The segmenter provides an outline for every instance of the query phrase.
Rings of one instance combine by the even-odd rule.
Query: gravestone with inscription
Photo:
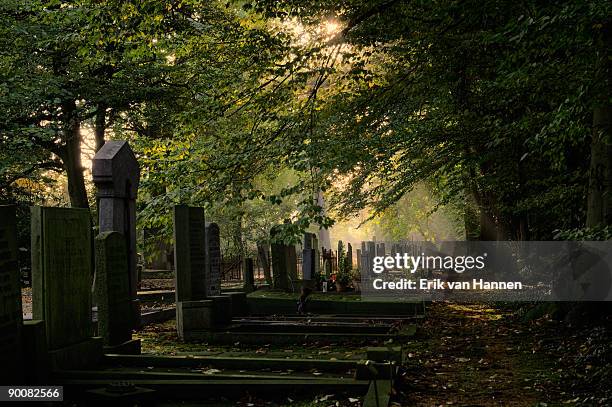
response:
[[[245,258],[243,265],[243,281],[244,279],[243,290],[246,292],[251,292],[255,290],[254,269],[254,263],[252,258]]]
[[[211,328],[212,324],[212,301],[205,301],[206,293],[206,286],[205,277],[207,264],[206,259],[206,228],[203,208],[180,205],[174,207],[174,240],[176,315],[178,336],[182,339],[188,339],[192,331]]]
[[[21,288],[19,278],[16,219],[15,206],[0,206],[0,367],[0,383],[4,385],[15,384],[21,384],[23,377],[23,364],[21,347],[23,318],[22,313]]]
[[[102,338],[91,338],[92,330],[91,288],[92,284],[92,248],[90,215],[88,209],[71,208],[32,207],[31,243],[32,249],[32,294],[33,320],[44,320],[47,340],[52,366],[56,368],[73,368],[82,367],[97,363],[102,353]]]
[[[204,300],[206,296],[206,284],[205,277],[207,265],[206,256],[205,217],[203,208],[180,205],[174,207],[174,237],[175,281],[176,302]]]
[[[273,287],[276,289],[287,290],[289,289],[288,270],[288,262],[286,245],[282,242],[276,242],[274,239],[280,231],[276,226],[271,229],[270,233],[272,238],[271,249],[272,266],[273,276]]]
[[[99,220],[99,232],[118,231],[126,237],[126,256],[128,260],[128,278],[130,290],[131,322],[133,329],[140,325],[140,313],[137,292],[138,279],[137,270],[136,229],[136,200],[140,176],[139,165],[130,147],[126,141],[107,141],[95,155],[92,161],[92,171],[93,181],[97,189]]]
[[[96,237],[95,243],[96,257],[96,277],[95,286],[98,310],[98,328],[99,336],[104,337],[105,351],[109,353],[117,353],[140,354],[140,340],[132,340],[132,330],[130,314],[131,310],[128,273],[128,259],[125,254],[125,237],[118,232],[103,232]]]
[[[211,223],[206,225],[206,246],[206,259],[205,278],[206,296],[209,297],[217,296],[221,295],[221,247],[219,226],[215,223]]]
[[[313,279],[315,275],[315,250],[313,247],[313,240],[314,234],[306,232],[304,235],[302,255],[302,268],[303,278],[305,281],[309,281]]]

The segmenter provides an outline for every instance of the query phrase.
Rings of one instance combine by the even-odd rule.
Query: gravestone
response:
[[[298,280],[297,267],[297,255],[295,247],[293,244],[285,246],[287,262],[287,275],[290,281],[294,282]]]
[[[287,290],[289,289],[288,270],[288,266],[286,245],[281,242],[275,242],[274,237],[279,233],[279,229],[275,225],[271,230],[270,234],[272,239],[271,248],[272,267],[273,277],[273,287],[276,289]]]
[[[254,263],[252,258],[245,258],[243,266],[243,279],[244,281],[243,290],[247,292],[251,292],[255,290],[254,269]]]
[[[95,287],[98,310],[97,314],[98,320],[98,334],[104,339],[105,351],[109,353],[121,353],[140,354],[140,340],[132,340],[132,332],[130,312],[131,308],[128,272],[128,259],[125,254],[126,250],[125,237],[118,232],[103,232],[95,238],[96,262],[96,278]]]
[[[206,271],[207,267],[206,254],[206,228],[203,208],[178,205],[174,207],[173,219],[174,223],[175,281],[176,311],[176,319],[178,336],[182,339],[189,339],[192,331],[212,328],[212,301],[206,301]]]
[[[219,226],[215,223],[206,224],[205,242],[206,256],[205,281],[205,294],[207,298],[221,295],[221,247]]]
[[[385,243],[379,243],[377,246],[377,251],[376,255],[379,256],[385,256],[386,252],[386,250]]]
[[[140,177],[139,165],[131,149],[126,141],[107,141],[104,145],[95,155],[92,161],[92,171],[93,181],[97,189],[99,220],[99,232],[118,231],[126,237],[126,255],[128,259],[128,277],[130,292],[132,327],[137,328],[140,323],[140,312],[137,297],[137,286],[138,282],[137,269],[136,230],[136,209],[135,205]]]
[[[14,206],[0,206],[0,367],[0,381],[3,385],[16,384],[22,384],[23,374],[23,364],[21,347],[23,318],[22,313],[21,288],[19,277],[17,241],[16,215]]]
[[[303,247],[302,256],[302,272],[304,281],[309,281],[313,279],[316,273],[315,268],[315,250],[313,244],[313,240],[314,234],[306,232],[304,235]]]
[[[82,367],[97,363],[102,353],[102,338],[91,338],[92,328],[91,320],[92,252],[91,226],[89,210],[77,208],[32,207],[32,226],[31,230],[32,262],[32,308],[33,320],[44,320],[48,348],[52,365],[56,368],[71,368]]]
[[[361,270],[361,255],[362,251],[359,249],[356,250],[357,265],[357,269]]]
[[[349,267],[351,270],[353,267],[353,252],[351,243],[347,243],[347,252],[346,256]]]
[[[206,228],[203,208],[178,205],[174,207],[174,230],[175,288],[176,302],[187,301],[196,301],[206,299],[206,271],[207,267],[206,254]]]

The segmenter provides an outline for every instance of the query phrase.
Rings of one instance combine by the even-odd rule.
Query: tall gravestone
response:
[[[174,238],[176,317],[178,335],[182,339],[188,339],[193,331],[212,328],[213,310],[212,301],[205,300],[206,296],[206,286],[205,277],[207,265],[206,256],[206,228],[203,208],[180,205],[174,207]]]
[[[104,339],[105,351],[111,353],[117,353],[140,354],[140,340],[132,340],[132,330],[130,313],[131,308],[128,273],[128,259],[125,255],[126,249],[125,237],[118,232],[103,232],[95,238],[96,262],[96,279],[95,286],[98,311],[98,333]]]
[[[361,249],[357,249],[356,251],[357,267],[358,270],[361,270]]]
[[[0,367],[0,383],[5,385],[14,384],[21,384],[23,376],[23,366],[21,346],[22,342],[22,311],[21,290],[19,277],[17,241],[16,215],[14,206],[0,206]]]
[[[207,265],[206,252],[206,230],[204,209],[199,207],[191,207],[183,205],[174,206],[174,221],[175,281],[176,302],[204,300],[207,294],[205,277]]]
[[[304,235],[302,255],[302,272],[304,281],[309,281],[313,279],[315,275],[315,250],[313,247],[313,234],[306,232]]]
[[[287,249],[285,244],[281,242],[276,242],[275,238],[279,232],[279,228],[275,226],[271,230],[270,234],[272,239],[271,248],[272,267],[273,277],[273,287],[276,289],[287,290],[289,289],[288,268]]]
[[[31,245],[32,249],[32,296],[33,320],[44,320],[48,347],[52,364],[55,368],[72,368],[86,366],[96,363],[102,355],[102,338],[91,338],[92,330],[91,296],[92,268],[92,248],[90,215],[88,209],[69,208],[32,207]]]
[[[205,293],[207,297],[217,296],[221,295],[221,246],[219,226],[215,223],[210,223],[206,225],[206,238],[205,242],[206,256],[205,283],[206,291]]]
[[[353,252],[351,243],[347,243],[347,249],[346,256],[349,267],[351,270],[353,267]]]
[[[136,210],[135,206],[140,176],[140,171],[138,163],[134,154],[126,141],[107,141],[104,146],[94,155],[92,169],[93,180],[97,189],[99,220],[99,232],[119,231],[126,237],[126,256],[128,260],[128,278],[130,290],[130,296],[132,327],[135,328],[139,326],[140,314],[137,292],[138,279],[137,270],[136,233]]]
[[[244,282],[243,286],[243,290],[247,292],[251,292],[255,290],[254,269],[254,263],[252,258],[245,258],[243,265],[243,278]]]

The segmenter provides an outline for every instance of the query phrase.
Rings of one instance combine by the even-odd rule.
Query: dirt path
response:
[[[548,320],[525,323],[518,318],[515,312],[485,305],[462,305],[438,303],[431,306],[426,320],[421,329],[418,341],[409,345],[407,369],[398,390],[399,405],[436,406],[454,405],[469,406],[520,406],[583,405],[608,405],[609,398],[601,377],[593,383],[588,382],[588,369],[581,379],[579,371],[584,372],[585,367],[576,362],[575,355],[580,353],[582,344],[603,328],[598,327],[587,330],[576,330]],[[599,344],[604,344],[606,354],[599,362],[600,374],[610,373],[610,363],[605,361],[610,354],[608,330],[599,340]]]

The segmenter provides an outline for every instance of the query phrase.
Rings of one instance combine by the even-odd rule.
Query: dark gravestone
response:
[[[206,256],[206,228],[203,208],[180,205],[174,207],[174,239],[176,314],[177,330],[180,339],[189,339],[192,332],[203,329],[208,329],[212,327],[212,318],[213,306],[212,301],[206,301],[206,284],[205,277],[207,265]]]
[[[294,282],[298,280],[297,267],[297,257],[296,250],[294,245],[286,245],[285,248],[286,252],[287,264],[287,275],[290,281]]]
[[[381,243],[377,245],[377,251],[376,255],[379,256],[385,256],[386,254],[386,252],[385,243]]]
[[[304,236],[302,256],[302,268],[303,278],[305,281],[309,281],[313,279],[316,273],[315,268],[315,256],[316,252],[313,246],[314,241],[313,240],[314,234],[310,233],[305,233]]]
[[[243,266],[243,278],[244,282],[243,289],[247,292],[251,292],[255,290],[254,269],[254,263],[252,258],[245,258]]]
[[[359,249],[356,250],[357,265],[357,269],[361,270],[361,255],[362,251]]]
[[[4,385],[13,384],[21,384],[23,376],[23,366],[21,346],[22,323],[23,325],[22,312],[21,291],[17,258],[17,236],[15,206],[0,206],[0,367],[0,383]]]
[[[131,307],[128,272],[128,259],[125,254],[126,250],[125,237],[118,232],[103,232],[96,237],[95,247],[96,251],[96,280],[95,285],[98,310],[97,314],[99,336],[103,337],[106,351],[110,353],[140,353],[140,340],[132,340],[131,313]]]
[[[211,223],[206,226],[206,268],[205,277],[206,297],[218,296],[221,295],[221,247],[219,226],[215,223]]]
[[[137,270],[136,231],[136,209],[135,205],[140,177],[139,165],[131,149],[126,141],[107,141],[104,145],[95,155],[92,162],[92,177],[97,189],[99,220],[99,232],[119,231],[126,237],[126,256],[128,260],[128,273],[132,319],[132,328],[138,328],[140,319],[140,314],[137,293],[138,278]]]
[[[349,269],[352,269],[353,267],[353,254],[352,245],[349,243],[347,243],[347,250],[346,255],[347,263],[349,267]]]
[[[276,289],[287,290],[289,289],[287,251],[285,243],[275,241],[274,237],[278,234],[279,230],[277,227],[273,227],[270,232],[272,240],[271,247],[272,266],[273,278],[273,287]]]
[[[183,205],[174,206],[174,224],[175,278],[176,302],[204,300],[206,296],[206,286],[205,277],[207,265],[206,258],[206,248],[204,208],[190,207]]]
[[[33,207],[31,235],[32,245],[32,290],[33,320],[44,320],[48,348],[50,352],[52,365],[57,368],[69,368],[86,366],[98,361],[101,354],[101,339],[92,340],[91,309],[92,251],[91,229],[88,209],[69,208]]]

